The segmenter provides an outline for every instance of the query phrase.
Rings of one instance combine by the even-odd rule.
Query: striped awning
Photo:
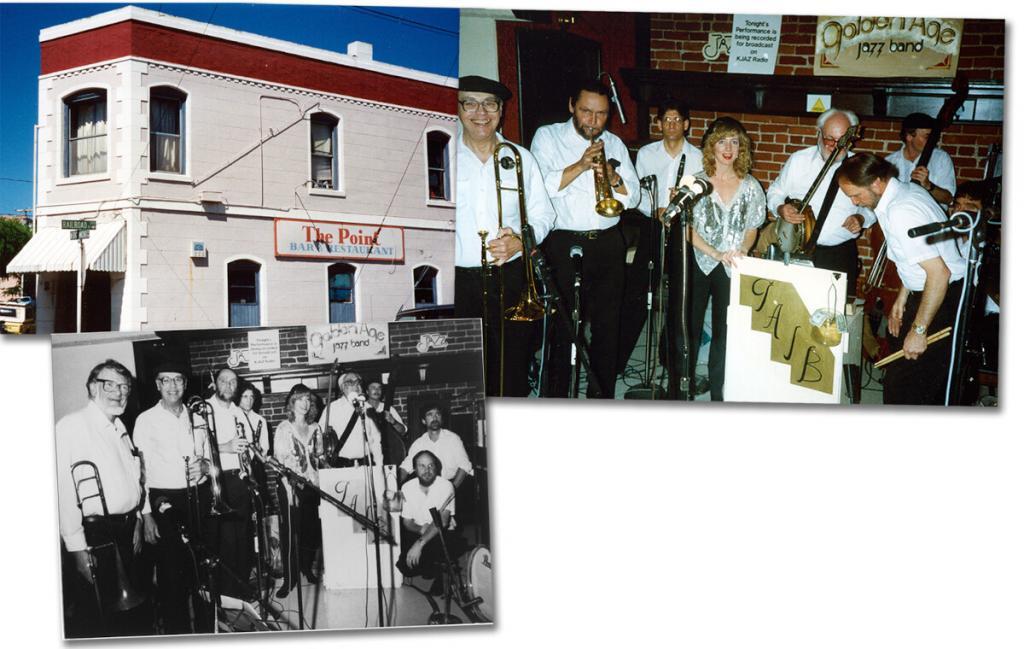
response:
[[[79,242],[70,238],[70,231],[52,227],[39,230],[6,267],[8,273],[76,272],[79,268],[80,252]],[[125,223],[122,218],[110,222],[98,224],[85,241],[85,260],[87,269],[104,272],[126,272],[126,244]]]

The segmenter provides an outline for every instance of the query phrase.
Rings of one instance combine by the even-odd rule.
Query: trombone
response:
[[[498,266],[498,293],[499,311],[501,315],[499,341],[499,397],[504,395],[504,359],[505,321],[522,322],[531,322],[542,318],[547,312],[541,302],[536,288],[534,272],[526,242],[530,237],[525,235],[529,227],[523,177],[521,153],[509,142],[499,142],[494,150],[493,157],[497,203],[497,225],[499,232],[504,226],[503,215],[502,192],[513,191],[517,193],[520,221],[520,237],[524,247],[522,251],[524,279],[523,288],[516,304],[506,309],[502,266]],[[487,232],[482,229],[479,233],[481,241],[481,259],[483,278],[483,291],[484,319],[485,323],[489,297],[487,287],[489,277],[492,271],[492,265],[487,258]],[[516,182],[514,186],[502,186],[501,169],[515,169]],[[486,359],[487,332],[485,324],[484,334],[485,358]],[[503,149],[509,149],[511,156],[502,157]]]
[[[109,513],[99,472],[95,463],[86,460],[73,463],[70,469],[77,505],[82,514],[82,524],[87,544],[86,550],[96,599],[100,615],[129,610],[144,602],[144,598],[135,591],[126,573],[122,557],[116,541],[116,531],[110,528]],[[92,498],[98,498],[102,515],[85,515],[84,502]],[[91,481],[95,483],[95,493],[82,497],[81,484]],[[89,473],[80,478],[76,473]]]
[[[192,435],[194,440],[197,430],[202,431],[210,458],[208,473],[212,498],[211,508],[206,514],[210,516],[216,516],[230,513],[234,510],[229,507],[224,499],[223,488],[221,481],[222,466],[220,460],[215,420],[212,405],[198,396],[192,396],[186,404],[189,414]]]

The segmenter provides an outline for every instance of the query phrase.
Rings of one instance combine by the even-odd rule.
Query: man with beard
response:
[[[854,205],[873,210],[886,238],[888,258],[895,263],[902,285],[888,317],[888,329],[891,336],[896,336],[907,357],[888,366],[883,381],[883,402],[889,404],[939,405],[943,403],[948,370],[951,338],[929,344],[926,336],[952,324],[967,264],[957,250],[955,241],[951,238],[909,237],[908,229],[947,220],[943,210],[920,185],[898,181],[896,167],[874,154],[859,153],[846,160],[836,172],[840,190],[849,196]]]
[[[430,404],[424,412],[422,419],[426,432],[413,442],[405,459],[400,467],[400,481],[404,481],[414,468],[414,458],[419,451],[428,450],[441,460],[442,477],[451,482],[457,490],[468,475],[473,475],[473,468],[461,439],[458,434],[443,428],[443,410],[440,404]]]
[[[341,396],[326,407],[319,420],[319,424],[325,435],[329,434],[328,423],[335,433],[339,441],[332,460],[334,466],[341,468],[378,464],[381,457],[381,435],[372,418],[364,416],[366,407],[366,398],[363,391],[361,376],[355,373],[349,372],[342,374],[337,381]]]
[[[554,214],[539,167],[529,151],[504,139],[498,132],[506,103],[512,94],[503,84],[478,76],[465,76],[459,81],[459,103],[458,174],[456,198],[456,237],[455,316],[462,318],[484,317],[486,333],[485,385],[488,395],[526,397],[530,391],[528,372],[534,349],[531,339],[536,327],[532,322],[507,322],[499,311],[499,291],[503,288],[508,308],[514,305],[523,289],[524,279],[519,201],[515,191],[501,191],[502,228],[498,227],[498,196],[493,154],[502,142],[511,145],[520,154],[526,212],[537,244],[543,241],[553,224]],[[505,169],[502,165],[498,170],[502,187],[517,187],[516,168]],[[488,263],[501,269],[485,271],[481,266],[481,232],[485,233]],[[512,152],[503,147],[502,159],[513,160]],[[486,281],[488,305],[482,304]],[[505,330],[502,356],[501,327]]]
[[[453,485],[440,475],[443,465],[434,454],[427,450],[418,452],[412,459],[416,477],[402,485],[403,503],[401,514],[402,531],[401,538],[401,553],[397,563],[399,570],[406,576],[422,575],[429,578],[438,577],[437,564],[444,556],[438,536],[444,532],[446,544],[454,527],[455,506]],[[430,512],[430,508],[436,508],[440,514],[441,530],[436,526]]]
[[[211,629],[192,628],[189,621],[188,592],[194,585],[192,576],[199,567],[193,564],[188,550],[182,539],[183,532],[192,538],[199,538],[202,530],[194,529],[189,511],[189,499],[196,499],[192,506],[204,512],[208,510],[210,495],[208,480],[203,476],[205,441],[202,437],[193,439],[189,414],[182,401],[187,385],[184,369],[174,363],[168,362],[158,366],[154,379],[161,399],[152,407],[140,414],[135,423],[134,437],[146,469],[146,493],[152,512],[143,516],[146,542],[157,545],[157,570],[158,600],[165,634],[178,634]]]
[[[953,193],[956,188],[955,169],[950,155],[936,146],[926,167],[918,164],[919,158],[935,125],[935,119],[923,113],[911,113],[904,118],[900,132],[901,148],[887,156],[886,160],[894,165],[898,171],[898,179],[903,182],[913,181],[920,184],[939,204],[946,205],[953,199]]]
[[[846,157],[846,152],[842,152],[825,174],[807,205],[818,220],[824,218],[813,254],[814,267],[847,273],[847,300],[855,299],[858,274],[858,254],[856,241],[862,229],[874,225],[875,217],[871,211],[857,207],[848,197],[832,187],[836,170]],[[840,140],[850,127],[860,124],[857,116],[850,111],[832,108],[820,115],[817,121],[817,144],[794,153],[785,164],[779,175],[771,184],[767,192],[767,204],[770,213],[792,224],[798,224],[806,218],[786,199],[799,200],[803,198]],[[833,197],[827,215],[822,216],[822,208],[829,194]]]
[[[244,419],[244,414],[234,401],[238,386],[238,375],[230,368],[223,368],[215,377],[215,393],[207,401],[212,408],[221,467],[220,481],[224,502],[232,511],[228,514],[212,517],[209,529],[211,536],[207,541],[211,549],[218,553],[221,562],[220,587],[222,593],[247,599],[252,595],[248,585],[252,564],[251,498],[247,484],[240,475],[241,465],[239,457],[249,446],[249,441],[238,435],[237,424]]]
[[[56,445],[59,523],[60,532],[67,554],[63,555],[65,570],[75,570],[71,598],[74,609],[68,631],[68,637],[86,637],[98,635],[134,635],[153,632],[152,625],[143,619],[138,601],[130,602],[135,610],[106,616],[97,606],[89,547],[107,542],[102,536],[111,535],[127,574],[131,576],[133,563],[141,545],[143,524],[140,515],[149,516],[149,503],[144,500],[140,465],[135,448],[120,417],[124,413],[133,380],[130,371],[118,361],[108,359],[92,368],[85,383],[89,400],[83,408],[61,418],[56,427]],[[113,552],[104,552],[105,568],[100,580],[116,579],[110,569]],[[98,483],[102,483],[106,512],[97,497]],[[81,462],[91,462],[95,468],[89,467]],[[90,530],[87,540],[86,525]]]
[[[531,149],[539,164],[556,214],[554,228],[543,245],[566,309],[572,309],[573,284],[578,257],[569,255],[576,248],[583,252],[580,264],[582,313],[581,324],[589,320],[591,336],[589,345],[591,369],[587,396],[596,396],[594,383],[599,383],[603,398],[614,398],[621,303],[625,268],[625,248],[617,217],[605,217],[596,212],[595,174],[604,176],[617,199],[628,207],[639,202],[639,182],[626,148],[620,139],[606,130],[610,107],[609,90],[598,81],[588,80],[579,85],[568,101],[570,120],[542,127],[535,134]],[[546,396],[567,396],[570,388],[570,354],[572,334],[560,325],[554,327],[551,348],[549,384]],[[606,164],[602,167],[598,162],[603,152]]]

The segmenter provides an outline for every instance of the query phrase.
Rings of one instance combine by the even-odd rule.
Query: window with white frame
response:
[[[227,267],[228,295],[228,327],[253,326],[260,326],[260,278],[261,264],[253,260],[241,259],[229,263]]]
[[[102,89],[88,89],[67,97],[64,101],[64,138],[65,142],[64,177],[102,173],[107,171],[108,138],[107,109],[107,92]]]
[[[317,189],[339,190],[338,178],[339,174],[338,165],[338,118],[324,113],[316,113],[310,117],[310,135],[311,139],[310,152],[311,166],[310,186]]]
[[[174,88],[159,87],[151,89],[150,96],[150,171],[179,174],[185,174],[185,138],[184,128],[185,124],[186,94]]]
[[[416,307],[433,306],[437,304],[437,280],[438,270],[431,266],[424,265],[416,267],[413,271],[414,295],[414,303]]]
[[[452,200],[450,172],[450,161],[449,150],[450,136],[442,131],[429,131],[427,135],[427,162],[428,184],[428,195],[430,199],[448,201]]]
[[[336,323],[355,322],[355,292],[354,281],[356,269],[352,265],[345,263],[336,263],[328,267],[328,285],[329,323]]]

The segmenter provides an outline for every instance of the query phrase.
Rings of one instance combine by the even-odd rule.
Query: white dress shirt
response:
[[[444,508],[440,507],[454,494],[454,488],[450,481],[442,477],[438,476],[425,492],[420,484],[418,478],[414,477],[402,485],[401,489],[404,499],[401,515],[402,518],[410,519],[417,525],[422,526],[434,522],[429,512],[430,508],[437,508],[439,512],[449,511],[451,515],[448,529],[455,529],[455,501],[453,497]]]
[[[111,422],[95,402],[90,401],[85,407],[62,418],[56,425],[56,447],[59,523],[61,535],[69,552],[85,550],[87,545],[82,524],[82,516],[103,515],[99,497],[88,498],[84,501],[82,509],[78,507],[71,465],[87,459],[95,464],[101,481],[109,514],[124,514],[135,510],[144,499],[139,462],[133,453],[134,447],[125,427],[117,417]],[[89,480],[78,485],[82,498],[97,494],[96,481]],[[74,475],[79,479],[93,475],[88,466],[79,466]],[[142,502],[142,513],[149,513],[149,502]]]
[[[590,146],[590,142],[577,132],[571,118],[565,122],[544,126],[537,130],[530,149],[540,166],[546,187],[556,214],[554,228],[561,230],[584,231],[613,228],[618,222],[618,217],[610,218],[597,214],[593,170],[588,169],[564,188],[559,189],[565,168],[579,161],[584,151]],[[628,195],[613,192],[614,197],[623,203],[626,208],[636,207],[640,199],[639,181],[628,151],[621,139],[605,130],[598,139],[604,142],[606,160],[620,161],[617,172],[625,184]]]
[[[665,208],[668,203],[670,189],[675,185],[681,158],[685,155],[683,176],[694,175],[702,170],[702,151],[684,139],[680,152],[673,157],[666,151],[663,140],[647,144],[638,151],[636,159],[636,172],[641,179],[650,175],[657,176],[658,196],[658,208]],[[642,190],[642,199],[638,208],[648,216],[653,216],[648,190]]]
[[[479,231],[488,231],[487,241],[493,240],[498,230],[497,193],[493,158],[481,161],[465,143],[461,127],[457,138],[458,170],[456,201],[456,266],[479,269],[481,245]],[[520,153],[528,222],[532,226],[536,243],[540,244],[553,226],[555,215],[546,191],[543,177],[535,159],[527,149],[509,142]],[[507,227],[519,233],[521,229],[518,191],[502,191],[502,227]],[[507,169],[500,167],[501,183],[503,187],[516,188],[516,168]],[[501,158],[512,158],[512,152],[503,147]],[[496,134],[500,142],[508,142],[500,134]],[[512,259],[520,257],[518,252]]]
[[[366,435],[369,441],[370,450],[374,458],[381,459],[381,435],[375,424],[371,418],[365,417],[361,421],[357,419],[349,436],[344,445],[336,451],[336,456],[351,459],[365,458],[367,454],[364,447],[362,421],[365,421]],[[354,408],[348,397],[343,396],[333,401],[329,407],[330,417],[330,425],[340,439],[352,415]],[[319,421],[320,427],[326,434],[328,408],[324,410]]]
[[[204,435],[199,435],[193,440],[188,410],[183,405],[180,414],[176,416],[164,407],[162,400],[138,416],[134,428],[134,437],[135,443],[141,453],[146,475],[145,484],[147,495],[150,489],[183,489],[187,487],[185,457],[206,457],[206,440]]]
[[[894,262],[904,287],[913,291],[920,291],[925,287],[926,271],[920,266],[920,262],[938,257],[942,258],[950,272],[949,284],[965,276],[966,262],[957,249],[954,239],[940,234],[941,240],[929,244],[933,236],[911,238],[906,234],[910,228],[946,220],[946,214],[926,190],[915,184],[902,182],[891,178],[874,211],[882,228],[887,244],[887,257]]]
[[[783,204],[786,198],[802,199],[825,164],[816,145],[795,152],[786,162],[778,177],[769,186],[766,197],[768,209],[777,216],[779,207]],[[824,246],[835,246],[857,238],[860,234],[855,234],[844,228],[843,224],[850,215],[861,214],[864,218],[863,228],[869,227],[877,221],[870,210],[858,208],[842,191],[837,191],[833,204],[825,221],[822,225],[817,243]],[[835,172],[844,160],[839,157],[822,179],[810,201],[810,205],[817,219]]]
[[[956,190],[956,185],[954,165],[949,154],[936,146],[927,166],[929,174],[929,181],[935,185],[946,190],[955,196]],[[888,155],[885,159],[896,166],[899,173],[898,179],[906,183],[910,182],[911,173],[918,166],[917,161],[920,156],[913,161],[907,161],[903,155],[903,146],[896,151]]]
[[[416,454],[424,450],[432,452],[442,462],[442,470],[441,475],[448,480],[453,480],[458,470],[462,469],[467,475],[473,475],[473,468],[461,439],[456,433],[446,429],[440,429],[437,441],[432,440],[429,433],[424,433],[411,444],[407,454],[399,468],[409,473],[413,473],[413,460]]]
[[[237,436],[236,421],[242,421],[244,416],[240,408],[232,402],[228,402],[227,406],[222,405],[215,395],[206,400],[213,408],[218,446],[232,440]],[[241,469],[237,453],[219,450],[221,469],[225,471]]]

